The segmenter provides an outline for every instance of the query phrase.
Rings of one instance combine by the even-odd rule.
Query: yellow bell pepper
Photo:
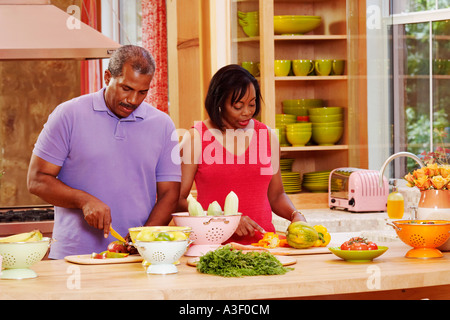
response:
[[[269,232],[265,233],[262,239],[257,242],[259,243],[252,243],[253,246],[259,246],[265,248],[275,248],[279,246],[280,242],[278,235],[272,232]]]
[[[328,232],[327,228],[321,225],[315,225],[314,228],[318,233],[319,234],[319,238],[313,245],[313,247],[323,247],[327,246],[330,242],[331,238],[331,236]]]

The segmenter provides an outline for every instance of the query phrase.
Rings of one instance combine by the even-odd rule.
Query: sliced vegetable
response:
[[[207,213],[208,216],[218,216],[222,215],[222,209],[220,205],[217,201],[215,201],[211,203],[208,208]]]
[[[204,216],[206,215],[201,205],[196,199],[193,198],[189,201],[188,208],[189,215],[194,216]]]
[[[234,215],[238,213],[239,200],[237,195],[236,195],[232,190],[227,196],[225,200],[224,209],[224,215]]]

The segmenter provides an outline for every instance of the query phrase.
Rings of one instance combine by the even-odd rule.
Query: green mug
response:
[[[328,59],[321,59],[319,60],[314,60],[314,66],[316,75],[321,76],[327,76],[330,74],[332,67],[332,61],[334,60]]]
[[[245,61],[241,64],[244,69],[246,69],[251,74],[255,77],[259,76],[260,74],[259,66],[259,62],[247,61]]]
[[[291,69],[291,60],[275,60],[274,65],[275,76],[288,76],[289,73]]]
[[[332,59],[332,67],[331,74],[334,75],[342,75],[344,74],[345,64],[345,60],[334,59],[333,61]]]
[[[306,76],[310,74],[314,71],[314,62],[311,60],[293,60],[292,63],[292,68],[295,76]]]

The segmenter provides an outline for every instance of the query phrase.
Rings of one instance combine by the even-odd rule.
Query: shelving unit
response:
[[[287,99],[314,98],[324,99],[324,106],[340,106],[345,108],[344,118],[345,128],[343,137],[336,146],[281,147],[281,158],[295,158],[292,170],[304,173],[314,171],[329,170],[339,167],[348,166],[367,167],[366,108],[365,75],[360,73],[365,70],[365,47],[363,43],[365,34],[365,24],[360,14],[365,12],[365,1],[353,0],[229,0],[230,34],[230,62],[239,64],[245,61],[260,61],[260,75],[259,79],[264,103],[260,119],[271,128],[275,128],[275,114],[282,113],[282,101]],[[274,76],[274,59],[346,59],[345,73],[341,76],[313,76],[299,77],[295,76],[279,77]],[[322,23],[320,27],[305,35],[274,35],[273,20],[274,15],[313,15],[322,17]],[[238,10],[244,12],[259,11],[260,35],[256,37],[247,37],[239,26],[237,14]],[[303,196],[301,192],[295,199]],[[308,192],[308,196],[314,195]]]

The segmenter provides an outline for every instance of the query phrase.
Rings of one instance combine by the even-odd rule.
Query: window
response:
[[[372,138],[377,144],[373,149],[369,144],[370,152],[374,153],[382,149],[385,160],[390,154],[407,151],[418,155],[423,152],[433,151],[439,146],[449,148],[450,144],[450,0],[401,0],[381,3],[383,10],[386,14],[384,18],[384,27],[378,31],[377,36],[385,41],[384,50],[377,56],[385,59],[384,69],[375,70],[379,77],[369,80],[369,91],[371,82],[384,89],[385,98],[375,98],[377,105],[369,100],[369,119],[379,119],[368,128],[371,133],[383,127],[388,134],[381,138]],[[417,165],[412,159],[402,158],[393,163],[390,176],[394,178],[400,178]],[[380,159],[372,158],[378,170],[381,166]],[[368,45],[368,63],[370,67],[372,54]],[[368,25],[368,36],[373,34]],[[380,110],[374,110],[378,105]],[[368,71],[370,79],[370,68]]]

